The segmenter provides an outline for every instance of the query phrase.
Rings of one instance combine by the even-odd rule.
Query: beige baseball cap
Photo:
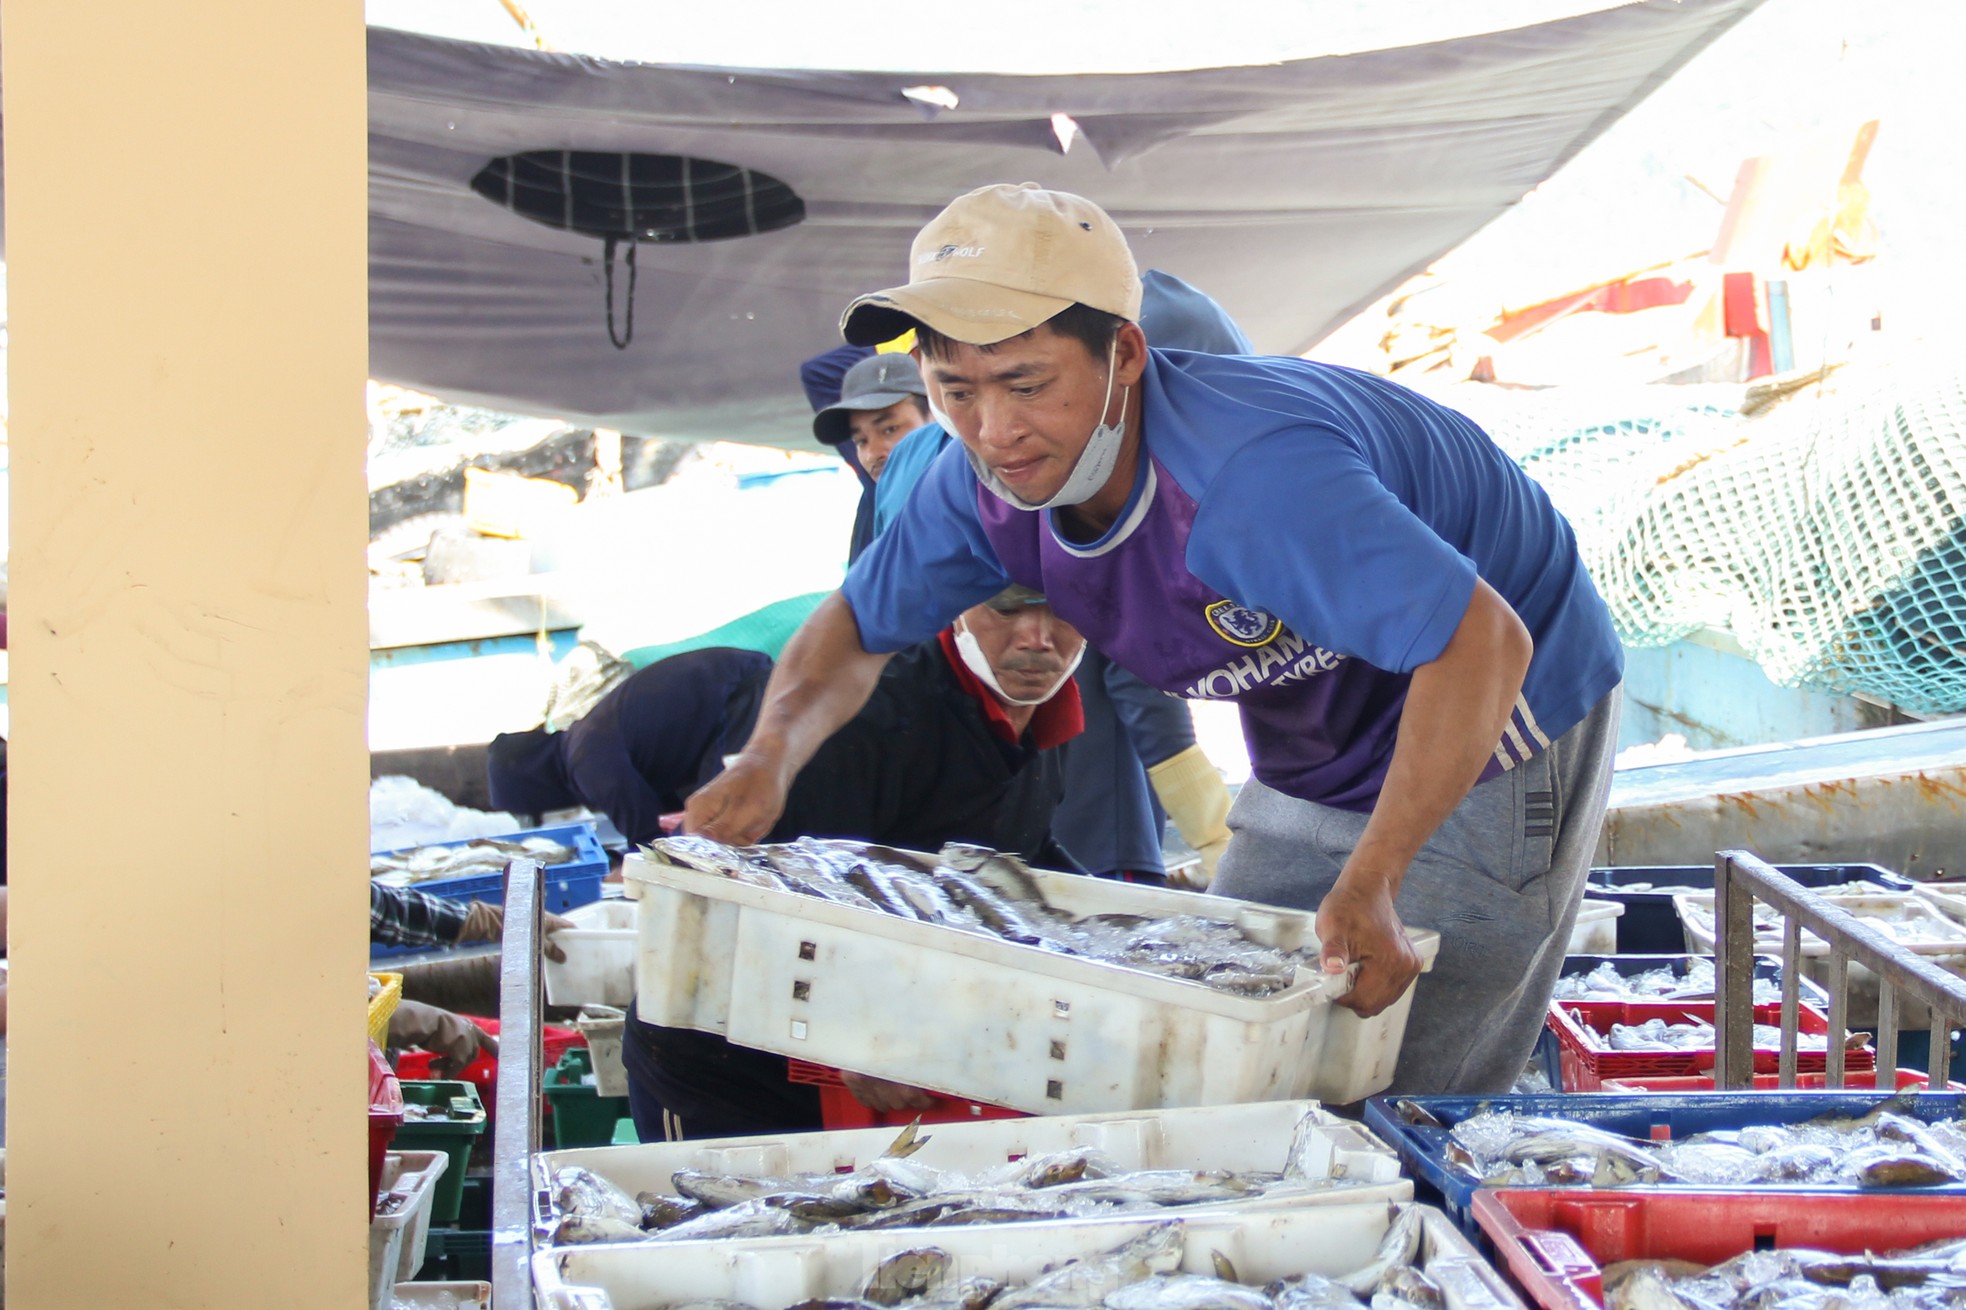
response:
[[[910,280],[906,285],[864,295],[849,305],[841,319],[841,333],[849,343],[868,345],[886,341],[918,323],[957,341],[978,345],[994,344],[1033,329],[1076,302],[1137,322],[1143,289],[1134,259],[1122,231],[1100,207],[1082,197],[1026,183],[985,186],[955,199],[917,235],[910,252]]]

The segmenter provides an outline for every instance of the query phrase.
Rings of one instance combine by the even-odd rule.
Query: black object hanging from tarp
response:
[[[633,336],[637,243],[672,244],[726,240],[779,230],[800,222],[806,214],[803,200],[783,181],[764,173],[721,162],[677,155],[575,150],[539,150],[493,158],[470,180],[473,191],[513,212],[548,226],[601,238],[604,245],[605,305],[609,338],[617,350],[626,348]],[[618,332],[614,303],[616,253],[624,248],[627,277],[625,321]]]

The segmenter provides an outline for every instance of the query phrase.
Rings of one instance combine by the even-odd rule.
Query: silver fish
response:
[[[1018,908],[991,889],[961,873],[944,870],[939,885],[946,895],[993,934],[1015,943],[1033,945],[1042,943],[1044,939],[1039,929],[1025,918]]]
[[[679,1194],[715,1209],[726,1208],[769,1196],[799,1193],[802,1189],[802,1181],[797,1179],[719,1174],[692,1169],[681,1169],[672,1174],[672,1185]]]
[[[1413,1307],[1417,1310],[1441,1310],[1445,1303],[1445,1297],[1441,1288],[1420,1269],[1411,1265],[1405,1265],[1388,1270],[1373,1298],[1374,1310],[1380,1310],[1380,1297],[1386,1297],[1399,1306]]]
[[[929,875],[897,877],[892,881],[896,890],[922,920],[971,931],[981,930],[983,926],[979,916],[959,905]]]
[[[1842,1162],[1854,1175],[1862,1186],[1931,1186],[1960,1182],[1960,1174],[1956,1165],[1921,1152],[1880,1144],[1853,1153]]]
[[[1637,1167],[1649,1166],[1655,1162],[1632,1141],[1585,1125],[1551,1121],[1548,1126],[1528,1133],[1511,1142],[1504,1157],[1518,1163],[1529,1161],[1541,1162],[1572,1157],[1581,1154],[1591,1154],[1623,1159]]]
[[[1880,1101],[1861,1116],[1848,1116],[1840,1114],[1825,1114],[1798,1126],[1804,1129],[1818,1129],[1840,1136],[1869,1128],[1886,1115],[1906,1115],[1914,1109],[1922,1089],[1915,1087],[1901,1090]]]
[[[733,877],[750,864],[737,849],[720,842],[694,835],[677,835],[659,838],[647,844],[646,849],[672,863],[701,871]]]
[[[643,1213],[641,1204],[619,1187],[589,1170],[576,1166],[565,1166],[553,1174],[553,1207],[562,1217],[585,1217],[607,1219],[639,1229]]]
[[[782,1207],[773,1205],[766,1199],[747,1201],[729,1208],[713,1210],[674,1226],[644,1235],[651,1241],[675,1241],[738,1237],[746,1238],[779,1235],[807,1231],[813,1226]]]
[[[1360,1269],[1335,1280],[1360,1297],[1368,1297],[1378,1290],[1390,1271],[1398,1267],[1411,1264],[1418,1252],[1421,1236],[1421,1209],[1411,1204],[1394,1205],[1394,1214],[1371,1262]]]
[[[883,907],[849,883],[825,874],[810,875],[786,868],[783,862],[775,860],[771,863],[773,872],[787,890],[859,909],[880,913],[884,913]]]
[[[927,1227],[950,1227],[1052,1220],[1076,1217],[1071,1211],[1054,1206],[1023,1204],[1000,1204],[950,1210],[930,1221]]]
[[[984,1310],[1004,1289],[1004,1284],[991,1278],[976,1276],[964,1280],[953,1289],[945,1287],[940,1291],[911,1302],[908,1310]]]
[[[867,1281],[862,1292],[862,1298],[886,1307],[935,1291],[946,1281],[953,1265],[952,1257],[940,1248],[928,1247],[903,1251],[881,1261]]]
[[[934,875],[938,869],[936,865],[925,861],[918,855],[888,846],[849,839],[833,839],[824,841],[812,838],[799,838],[795,844],[810,847],[822,847],[831,852],[837,852],[894,866],[919,874]]]
[[[1275,1310],[1271,1298],[1254,1288],[1220,1278],[1181,1273],[1168,1273],[1154,1276],[1118,1289],[1106,1296],[1103,1303],[1107,1310]]]
[[[834,1223],[866,1212],[870,1207],[859,1200],[802,1193],[789,1193],[761,1197],[762,1203],[783,1209],[805,1223],[816,1225]]]
[[[888,872],[872,862],[862,860],[850,863],[845,869],[844,876],[847,883],[886,912],[897,917],[909,919],[921,919],[925,917],[901,891],[899,878],[890,876]]]
[[[1069,1150],[1028,1157],[1016,1164],[1015,1172],[1002,1181],[1008,1185],[1040,1189],[1105,1177],[1110,1171],[1101,1167],[1095,1153],[1085,1148]]]
[[[1061,1195],[1124,1205],[1182,1206],[1232,1199],[1260,1191],[1263,1184],[1250,1176],[1221,1171],[1149,1170],[1121,1174],[1108,1178],[1063,1184],[1048,1190]]]
[[[1947,1310],[1966,1301],[1966,1267],[1959,1262],[1966,1240],[1951,1239],[1919,1250],[1878,1255],[1870,1252],[1848,1255],[1798,1248],[1752,1251],[1709,1269],[1658,1262],[1634,1262],[1604,1270],[1607,1310],[1830,1310],[1838,1309]]]
[[[1159,1224],[1110,1252],[1070,1262],[1018,1288],[1008,1290],[991,1303],[990,1310],[1070,1310],[1101,1305],[1109,1295],[1123,1287],[1154,1274],[1168,1272],[1179,1265],[1183,1252],[1183,1230],[1178,1223]]]
[[[1614,1286],[1607,1277],[1605,1284],[1607,1310],[1696,1310],[1674,1290],[1673,1283],[1656,1267],[1637,1269]]]
[[[1878,1103],[1862,1116],[1828,1116],[1790,1125],[1763,1124],[1706,1132],[1668,1142],[1635,1142],[1580,1124],[1496,1112],[1473,1115],[1454,1126],[1444,1152],[1451,1165],[1492,1185],[1557,1183],[1611,1186],[1659,1181],[1731,1187],[1761,1183],[1920,1186],[1966,1182],[1966,1120],[1928,1122],[1898,1111],[1916,1108],[1903,1094]]]
[[[648,1240],[650,1235],[642,1230],[638,1224],[631,1224],[610,1216],[600,1215],[570,1215],[561,1219],[554,1231],[551,1241],[553,1245],[577,1245],[622,1242],[638,1242]]]
[[[1943,1163],[1957,1175],[1966,1166],[1918,1120],[1893,1112],[1884,1112],[1873,1123],[1873,1130],[1881,1141],[1904,1143],[1918,1153]]]
[[[696,837],[659,839],[651,851],[675,862],[763,887],[825,898],[905,918],[1204,985],[1233,995],[1268,996],[1297,984],[1302,959],[1250,940],[1236,924],[1186,914],[1154,919],[1116,914],[1075,919],[1047,901],[1037,877],[1016,858],[980,848],[951,845],[930,864],[901,853],[862,843],[806,838],[784,845],[734,849]]]
[[[1683,1142],[1667,1144],[1659,1152],[1662,1166],[1674,1180],[1691,1183],[1737,1184],[1750,1182],[1762,1178],[1765,1166],[1760,1156],[1743,1147],[1710,1140],[1689,1139]]]
[[[516,842],[504,839],[482,838],[459,844],[428,845],[402,851],[371,855],[371,875],[401,885],[476,872],[501,872],[513,858],[529,858],[547,866],[571,861],[576,852],[571,848],[547,838],[535,837]]]
[[[1808,1143],[1796,1143],[1774,1147],[1758,1156],[1761,1179],[1770,1182],[1803,1182],[1833,1176],[1842,1161],[1838,1153],[1825,1146]]]
[[[700,1201],[649,1191],[637,1193],[635,1200],[642,1210],[641,1226],[645,1229],[656,1229],[669,1227],[695,1217],[706,1209]]]
[[[1028,867],[1015,857],[982,847],[950,842],[938,854],[938,864],[971,873],[975,878],[1009,900],[1044,905],[1045,901],[1042,891]]]
[[[1318,1274],[1306,1273],[1277,1280],[1264,1289],[1272,1298],[1278,1310],[1358,1310],[1363,1304],[1357,1295],[1340,1282]]]
[[[890,1209],[874,1209],[840,1221],[842,1227],[857,1229],[907,1228],[930,1225],[943,1216],[980,1204],[979,1200],[965,1197],[960,1194],[949,1193],[916,1200]]]

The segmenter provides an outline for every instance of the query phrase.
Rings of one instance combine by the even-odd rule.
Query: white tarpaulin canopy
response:
[[[854,294],[902,280],[912,234],[956,193],[990,182],[1031,180],[1093,197],[1120,221],[1144,267],[1164,268],[1216,296],[1263,351],[1296,353],[1503,212],[1757,4],[1756,0],[1648,0],[1523,28],[1414,46],[1232,68],[1090,75],[780,71],[629,63],[370,29],[372,373],[452,400],[657,435],[809,446],[812,436],[796,373],[800,361],[837,343],[836,316]],[[611,343],[603,236],[528,218],[471,186],[495,159],[543,150],[688,157],[699,180],[720,165],[759,172],[791,188],[804,217],[780,229],[720,240],[635,242],[634,333],[623,350]],[[615,334],[623,334],[629,302],[625,242],[612,259]]]

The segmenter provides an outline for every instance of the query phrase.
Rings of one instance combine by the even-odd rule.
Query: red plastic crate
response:
[[[372,1215],[379,1198],[384,1157],[404,1117],[404,1102],[398,1077],[391,1069],[381,1048],[371,1039],[369,1046],[368,1174],[369,1178],[368,1214]]]
[[[1607,1093],[1681,1093],[1710,1092],[1716,1090],[1714,1078],[1710,1075],[1700,1075],[1607,1079],[1600,1089]],[[1877,1072],[1873,1070],[1846,1071],[1845,1088],[1853,1090],[1875,1089]],[[1913,1087],[1928,1088],[1928,1075],[1916,1070],[1898,1069],[1895,1086],[1900,1090]],[[1828,1090],[1827,1073],[1797,1073],[1794,1090]],[[1779,1073],[1755,1074],[1752,1079],[1752,1090],[1780,1090]],[[1948,1090],[1966,1090],[1957,1081],[1947,1084]]]
[[[1636,1025],[1657,1017],[1670,1023],[1697,1020],[1711,1025],[1715,1019],[1715,1001],[1636,1002],[1598,1001],[1552,1001],[1546,1022],[1558,1040],[1562,1091],[1601,1091],[1605,1080],[1699,1075],[1713,1069],[1716,1051],[1710,1047],[1671,1052],[1621,1052],[1609,1048],[1608,1035],[1614,1024]],[[1797,1026],[1800,1033],[1828,1034],[1828,1019],[1822,1012],[1804,1004],[1799,1006]],[[1846,1074],[1875,1069],[1873,1050],[1845,1051]],[[1826,1068],[1826,1051],[1798,1051],[1798,1072],[1823,1072]],[[1754,1054],[1755,1073],[1778,1072],[1779,1051],[1757,1047]],[[1781,1005],[1754,1006],[1755,1023],[1780,1025]]]
[[[788,1058],[788,1082],[818,1087],[823,1127],[829,1130],[905,1125],[918,1119],[925,1124],[953,1123],[1031,1117],[1025,1113],[985,1103],[933,1094],[933,1104],[921,1110],[878,1111],[863,1105],[848,1091],[837,1069]]]
[[[1883,1196],[1817,1193],[1642,1192],[1565,1189],[1494,1188],[1475,1193],[1472,1215],[1511,1277],[1541,1310],[1603,1310],[1602,1269],[1621,1260],[1674,1258],[1716,1265],[1750,1250],[1774,1247],[1804,1247],[1844,1253],[1881,1252],[1906,1248],[1966,1233],[1966,1217],[1956,1196],[1895,1193]]]
[[[497,1059],[482,1051],[471,1064],[447,1077],[472,1083],[477,1090],[489,1116],[496,1099]],[[587,1045],[584,1035],[574,1029],[547,1025],[542,1028],[543,1068],[549,1070],[557,1065],[568,1049]],[[432,1068],[436,1056],[423,1051],[406,1051],[397,1056],[396,1071],[399,1078],[415,1081],[431,1080],[440,1077]],[[464,1015],[486,1033],[499,1036],[499,1020]]]

